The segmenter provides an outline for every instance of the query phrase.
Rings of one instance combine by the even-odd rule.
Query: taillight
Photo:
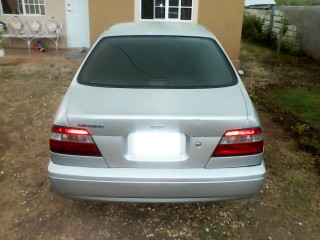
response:
[[[59,126],[53,126],[52,128],[50,140],[50,150],[55,153],[65,154],[72,155],[95,156],[102,156],[97,146],[93,140],[88,130],[80,128],[63,127]]]
[[[212,155],[214,157],[234,156],[245,155],[251,155],[261,153],[263,152],[263,136],[261,128],[255,128],[253,129],[249,129],[231,130],[226,132],[220,141],[218,145]]]

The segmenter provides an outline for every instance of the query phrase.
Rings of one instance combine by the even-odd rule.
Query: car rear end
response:
[[[236,199],[251,197],[259,191],[264,181],[265,171],[263,160],[263,136],[258,116],[244,87],[217,40],[205,29],[197,25],[189,24],[141,23],[143,24],[124,24],[111,29],[101,37],[77,73],[60,106],[55,119],[50,140],[51,160],[49,166],[49,177],[53,190],[64,196],[74,198],[110,201],[165,202],[204,201]]]

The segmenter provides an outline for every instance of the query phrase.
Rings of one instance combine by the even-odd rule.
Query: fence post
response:
[[[270,16],[270,22],[268,28],[268,32],[271,33],[273,32],[273,26],[275,13],[276,12],[274,11],[279,9],[279,7],[275,5],[272,7],[272,10]]]

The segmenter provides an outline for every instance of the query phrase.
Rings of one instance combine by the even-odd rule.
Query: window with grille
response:
[[[141,19],[147,19],[168,20],[172,20],[191,21],[192,19],[193,4],[192,0],[141,0]]]
[[[2,9],[4,14],[15,14],[30,15],[45,15],[45,5],[44,0],[1,0]]]

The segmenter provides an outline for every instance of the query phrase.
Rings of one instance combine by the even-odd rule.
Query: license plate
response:
[[[180,158],[185,155],[185,151],[186,139],[185,135],[177,133],[133,133],[128,135],[128,153],[130,157],[135,158],[150,158],[150,160],[154,159],[165,158]]]

